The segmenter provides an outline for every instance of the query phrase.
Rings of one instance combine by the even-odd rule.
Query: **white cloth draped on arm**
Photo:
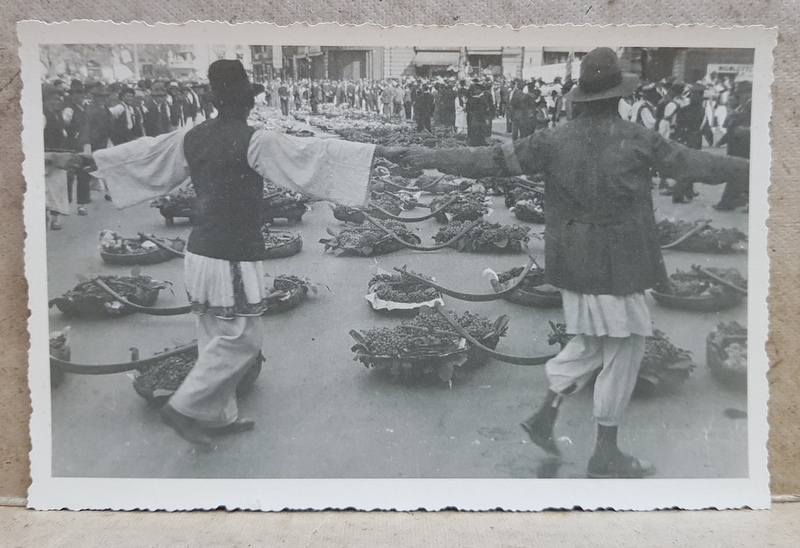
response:
[[[185,129],[153,137],[145,137],[113,147],[94,152],[93,156],[98,169],[94,175],[105,180],[115,206],[120,209],[132,206],[152,199],[165,194],[176,188],[189,177],[188,166],[183,151]]]
[[[254,170],[273,183],[293,190],[305,192],[326,200],[348,206],[364,206],[368,197],[368,186],[375,145],[328,139],[313,139],[294,137],[271,131],[259,130],[252,137],[248,152],[248,162]]]

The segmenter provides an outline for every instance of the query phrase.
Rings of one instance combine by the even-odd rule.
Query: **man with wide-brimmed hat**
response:
[[[630,399],[644,354],[646,337],[652,334],[650,314],[645,299],[645,290],[666,283],[666,270],[662,259],[652,204],[651,167],[676,180],[688,179],[710,183],[747,180],[749,164],[746,160],[715,156],[685,147],[635,123],[620,119],[618,108],[619,98],[631,94],[640,81],[635,75],[623,74],[614,50],[599,47],[583,57],[578,85],[572,88],[565,98],[575,106],[573,119],[559,127],[495,147],[433,150],[413,149],[405,160],[418,168],[436,168],[443,172],[477,178],[546,173],[545,281],[561,289],[567,332],[574,335],[559,354],[545,365],[550,387],[538,411],[521,425],[533,442],[550,454],[560,455],[553,429],[562,399],[575,393],[596,376],[593,413],[597,424],[596,446],[587,466],[590,478],[640,478],[654,473],[653,464],[622,452],[617,445],[617,431]]]
[[[162,410],[162,419],[182,437],[205,448],[214,444],[211,436],[250,431],[255,421],[238,416],[236,386],[260,355],[267,327],[262,317],[269,307],[263,260],[265,256],[263,197],[265,178],[275,184],[349,206],[365,206],[373,158],[377,154],[395,162],[401,158],[398,150],[361,143],[326,139],[298,138],[267,130],[257,130],[246,123],[254,102],[253,87],[240,61],[222,60],[211,63],[208,74],[217,116],[190,129],[133,141],[93,155],[100,175],[108,182],[116,207],[128,207],[167,193],[191,177],[197,199],[193,215],[194,225],[187,244],[184,264],[186,289],[196,316],[199,358],[192,370]]]

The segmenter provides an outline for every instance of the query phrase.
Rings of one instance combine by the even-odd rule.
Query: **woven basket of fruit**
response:
[[[262,230],[265,241],[265,259],[272,259],[289,257],[298,254],[301,250],[303,246],[303,240],[301,235],[288,231],[274,231],[265,226]]]
[[[451,192],[441,196],[438,196],[430,202],[429,207],[432,211],[439,209],[439,213],[435,217],[436,220],[442,223],[446,223],[452,221],[472,221],[480,219],[486,214],[490,212],[489,204],[490,204],[484,191],[478,191],[469,193],[457,192]],[[446,207],[442,208],[446,203]]]
[[[460,251],[475,252],[517,253],[526,249],[529,238],[528,233],[530,228],[519,225],[502,225],[485,221],[475,226],[460,238],[453,242],[450,246]],[[436,243],[446,242],[463,231],[469,223],[455,221],[440,229],[433,237]]]
[[[516,202],[532,200],[530,201],[543,200],[544,194],[543,190],[534,189],[529,186],[532,183],[527,183],[524,185],[516,185],[507,187],[506,191],[504,194],[504,202],[506,206],[510,208],[516,205]]]
[[[370,199],[370,205],[365,209],[338,205],[332,206],[334,218],[341,221],[358,224],[363,223],[365,219],[364,214],[366,213],[375,218],[382,219],[391,219],[390,215],[398,216],[403,210],[400,204],[399,200],[395,203],[385,199],[377,203],[381,209],[376,209],[375,207],[371,207],[375,201]],[[385,212],[389,212],[388,216]]]
[[[393,328],[374,328],[361,333],[354,330],[349,333],[358,342],[352,348],[354,360],[398,380],[407,380],[428,377],[437,378],[451,386],[458,370],[483,364],[486,358],[478,352],[473,352],[466,340],[456,333],[442,316],[432,313],[421,314]],[[507,330],[508,316],[501,316],[494,322],[481,315],[466,312],[456,318],[460,325],[486,347],[494,349]]]
[[[187,242],[182,238],[166,239],[156,239],[141,235],[137,238],[125,238],[113,231],[103,230],[100,234],[100,255],[103,261],[109,264],[130,266],[141,265],[150,265],[165,262],[182,255]],[[158,240],[162,246],[152,240]]]
[[[646,338],[645,354],[639,371],[635,391],[635,395],[646,396],[652,395],[659,391],[677,387],[687,379],[695,367],[691,359],[691,353],[672,344],[664,333],[657,329],[653,329],[653,335]],[[552,331],[548,338],[550,345],[558,344],[563,348],[574,335],[567,334],[565,324],[556,324],[550,322]]]
[[[371,256],[389,253],[403,249],[404,245],[397,241],[380,229],[370,224],[361,225],[347,226],[338,233],[329,228],[327,231],[332,237],[320,239],[320,243],[324,244],[326,252],[331,251],[334,255],[357,256]],[[402,240],[411,244],[418,244],[422,241],[402,223],[397,221],[388,220],[384,222],[384,226]]]
[[[519,221],[541,224],[545,223],[544,204],[544,199],[542,195],[537,195],[530,199],[519,200],[513,205],[512,209],[515,216]]]
[[[747,383],[747,329],[734,321],[729,323],[720,323],[715,331],[710,332],[706,340],[706,354],[707,364],[716,378],[739,389],[746,389]]]
[[[545,283],[545,270],[537,266],[532,268],[515,290],[503,298],[509,301],[525,306],[540,308],[558,308],[562,306],[562,299],[560,289]],[[497,292],[507,289],[523,271],[523,267],[516,267],[498,274],[490,271],[493,289]]]
[[[121,303],[92,281],[88,280],[80,283],[60,297],[52,299],[49,303],[50,308],[55,305],[64,315],[80,318],[97,318],[118,317],[134,312],[133,309]],[[155,280],[149,276],[138,275],[130,277],[116,276],[98,276],[98,278],[120,295],[134,304],[151,308],[156,301],[161,290],[169,287],[169,283]]]
[[[195,364],[198,357],[197,343],[174,349],[165,349],[164,353],[170,354],[159,361],[147,360],[148,364],[135,371],[133,381],[133,387],[137,394],[149,402],[159,406],[165,403],[180,386]],[[243,396],[250,390],[260,374],[265,357],[260,352],[237,386],[237,395]],[[158,358],[158,353],[153,357]]]
[[[741,242],[746,242],[747,238],[745,234],[734,228],[715,229],[706,221],[691,223],[686,221],[663,219],[657,223],[659,242],[665,248],[689,252],[723,254],[733,253],[744,249]]]
[[[271,315],[286,312],[295,308],[308,298],[309,293],[317,293],[317,286],[307,279],[292,275],[280,275],[275,277],[268,299],[268,308],[264,315]]]
[[[197,198],[191,182],[185,187],[180,189],[175,192],[161,196],[151,201],[150,206],[154,208],[158,208],[167,225],[174,225],[174,218],[187,218],[191,221],[193,216]]]
[[[669,279],[668,291],[651,290],[651,296],[660,304],[667,307],[699,312],[713,312],[733,307],[741,303],[745,296],[747,281],[740,274],[738,270],[732,268],[726,269],[709,267],[705,269],[695,268],[688,272],[677,270]],[[716,279],[704,274],[704,272],[712,274]],[[741,288],[739,291],[731,286]],[[721,282],[728,282],[729,286]]]
[[[423,170],[396,164],[391,162],[385,158],[381,157],[375,157],[373,163],[373,168],[381,167],[385,167],[393,176],[397,176],[405,178],[414,178],[422,176],[424,174]]]
[[[487,194],[493,196],[504,196],[511,189],[516,187],[518,181],[523,181],[516,177],[487,177],[478,179],[476,182],[482,186]]]
[[[423,305],[432,307],[438,302],[443,304],[441,293],[427,285],[415,281],[401,274],[379,273],[372,277],[368,284],[368,292],[365,298],[375,311],[387,313],[406,314],[415,314]]]
[[[263,223],[271,223],[278,219],[285,219],[292,224],[300,222],[303,216],[308,210],[308,204],[311,200],[311,198],[301,193],[290,191],[265,180],[264,193]]]

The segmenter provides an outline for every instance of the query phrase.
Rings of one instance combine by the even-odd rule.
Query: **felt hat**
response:
[[[219,105],[233,104],[243,107],[253,108],[254,100],[253,87],[241,62],[237,60],[223,60],[216,61],[209,66],[208,77],[215,103]]]
[[[580,74],[578,85],[572,88],[566,98],[573,102],[584,102],[628,96],[632,94],[639,82],[639,76],[632,74],[626,74],[621,71],[618,58],[614,51],[609,48],[601,47],[593,50],[585,55],[581,61]]]
[[[70,90],[69,88],[70,93],[85,93],[85,86],[81,81],[77,79],[73,79],[70,84]]]

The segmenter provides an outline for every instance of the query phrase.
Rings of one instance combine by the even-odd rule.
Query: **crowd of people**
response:
[[[515,140],[555,126],[574,116],[572,103],[564,99],[575,83],[558,77],[548,84],[540,79],[525,80],[486,76],[469,80],[438,76],[429,78],[411,77],[385,80],[273,79],[254,84],[255,103],[280,109],[282,116],[301,109],[317,113],[323,104],[361,110],[416,123],[417,130],[430,132],[437,127],[466,133],[471,147],[490,144],[494,119],[505,119],[505,130]],[[44,144],[46,152],[91,152],[147,136],[156,136],[199,123],[216,115],[210,86],[205,83],[162,79],[144,79],[134,83],[111,83],[56,80],[42,85],[45,121]],[[620,99],[619,116],[694,149],[727,144],[728,154],[749,159],[749,140],[751,83],[711,74],[696,83],[685,83],[670,77],[654,83],[640,83],[632,95]],[[87,215],[93,183],[88,173],[68,173],[65,188],[52,190],[49,225],[54,231],[62,228],[58,216],[69,213],[69,204],[76,201],[78,215]],[[696,196],[691,183],[671,185],[661,176],[660,189],[677,203],[690,202]],[[747,190],[730,187],[715,208],[729,211],[747,204]],[[95,181],[94,189],[103,191]]]

